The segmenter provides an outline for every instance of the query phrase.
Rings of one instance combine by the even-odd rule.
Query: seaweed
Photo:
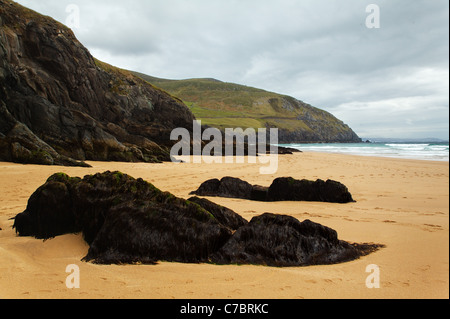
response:
[[[268,213],[255,217],[249,222],[231,210],[205,199],[192,197],[187,200],[179,198],[168,192],[164,192],[140,178],[136,179],[124,173],[110,171],[80,178],[61,173],[54,174],[31,195],[25,211],[16,216],[13,227],[20,236],[33,236],[43,240],[64,234],[81,233],[90,247],[83,261],[102,264],[121,264],[136,263],[153,264],[159,261],[167,261],[191,263],[240,264],[252,264],[282,267],[337,263],[355,259],[377,250],[382,246],[371,244],[352,244],[339,240],[336,231],[308,220],[301,222],[293,217]]]

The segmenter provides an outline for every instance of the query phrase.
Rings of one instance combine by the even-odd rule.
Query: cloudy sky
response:
[[[247,85],[289,95],[330,112],[349,125],[362,137],[381,137],[414,138],[435,137],[449,140],[449,0],[443,0],[238,0],[95,0],[16,0],[21,4],[71,26],[78,38],[96,58],[117,66],[164,78],[179,79],[206,77]],[[379,10],[375,10],[370,4],[376,4]]]

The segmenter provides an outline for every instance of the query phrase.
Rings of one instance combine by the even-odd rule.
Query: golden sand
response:
[[[289,156],[279,156],[279,171],[273,175],[259,175],[260,164],[186,164],[166,163],[162,164],[90,162],[93,168],[54,167],[0,163],[0,261],[0,298],[99,298],[194,299],[241,298],[260,299],[341,298],[449,298],[449,162],[435,162],[316,153],[302,153]],[[308,219],[335,229],[340,239],[351,242],[385,244],[385,248],[355,261],[334,265],[287,268],[275,268],[260,266],[222,266],[207,264],[186,264],[161,262],[156,265],[96,265],[79,261],[86,255],[88,247],[80,235],[65,235],[46,241],[17,237],[12,229],[13,217],[24,210],[30,195],[54,173],[63,171],[73,177],[107,171],[119,170],[136,178],[141,177],[163,190],[185,198],[205,180],[227,176],[239,177],[251,183],[268,186],[275,177],[291,176],[297,179],[335,179],[348,187],[357,203],[343,204],[296,202],[263,203],[236,199],[210,198],[214,202],[228,207],[249,220],[254,216],[267,212],[292,215],[300,220]],[[80,289],[67,289],[66,266],[76,264],[80,271]],[[380,288],[368,288],[365,281],[371,273],[366,272],[367,265],[377,265],[379,269]]]

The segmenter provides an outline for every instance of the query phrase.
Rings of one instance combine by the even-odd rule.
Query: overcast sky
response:
[[[383,137],[412,138],[435,137],[449,140],[449,0],[443,0],[256,0],[130,0],[126,1],[108,0],[18,0],[19,3],[71,26],[77,37],[96,58],[122,68],[134,70],[154,76],[173,79],[209,77],[289,95],[330,112],[351,126],[360,137]],[[366,7],[375,3],[379,9],[379,20],[371,7]],[[367,28],[378,24],[379,28]],[[79,10],[79,25],[76,21]]]

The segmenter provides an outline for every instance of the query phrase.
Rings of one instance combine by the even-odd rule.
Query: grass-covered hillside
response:
[[[346,125],[331,114],[307,104],[292,97],[242,85],[222,82],[214,79],[202,79],[170,80],[157,78],[138,73],[134,73],[145,80],[179,98],[189,107],[194,114],[203,124],[221,129],[228,128],[266,128],[275,127],[280,129],[280,142],[284,143],[305,142],[360,142],[359,137]]]

